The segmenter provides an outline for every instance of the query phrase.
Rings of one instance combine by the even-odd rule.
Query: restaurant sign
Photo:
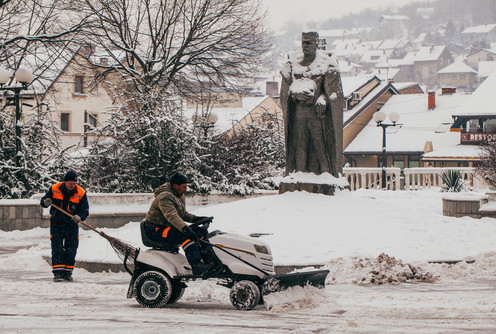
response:
[[[479,144],[493,140],[496,140],[496,133],[461,133],[461,143],[464,144]]]

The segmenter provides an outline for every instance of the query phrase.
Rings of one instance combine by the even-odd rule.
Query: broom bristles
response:
[[[101,236],[108,240],[111,246],[121,260],[124,260],[125,258],[134,259],[136,252],[136,248],[129,244],[119,239],[110,236],[101,231],[99,232]]]

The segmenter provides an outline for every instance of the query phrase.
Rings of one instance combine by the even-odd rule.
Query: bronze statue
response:
[[[282,79],[280,96],[282,108],[284,113],[286,152],[286,174],[301,171],[319,174],[327,172],[337,177],[342,170],[343,160],[343,97],[341,80],[336,59],[326,51],[317,50],[318,38],[318,32],[303,32],[302,37],[302,52],[292,52],[288,54],[288,60],[281,71]]]

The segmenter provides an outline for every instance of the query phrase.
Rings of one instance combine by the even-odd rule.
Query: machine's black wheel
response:
[[[253,308],[259,304],[260,298],[260,290],[258,286],[254,282],[247,280],[242,280],[235,283],[231,289],[230,294],[230,298],[232,305],[236,308],[240,310],[249,310]]]
[[[172,285],[170,279],[165,275],[157,271],[147,271],[139,275],[134,284],[134,290],[133,288],[134,295],[139,304],[148,308],[156,308],[164,306],[170,300],[172,293]]]
[[[167,304],[172,304],[177,302],[183,295],[186,288],[186,285],[183,283],[179,281],[173,281],[172,284],[172,291],[171,296]]]

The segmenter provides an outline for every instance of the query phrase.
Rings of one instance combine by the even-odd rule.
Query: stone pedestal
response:
[[[327,184],[305,183],[300,182],[296,183],[287,183],[281,182],[279,186],[279,195],[286,192],[299,191],[306,191],[312,193],[316,193],[328,195],[334,195],[336,185]]]
[[[341,176],[337,178],[326,172],[318,175],[313,173],[298,172],[294,173],[291,173],[282,179],[279,185],[279,194],[281,194],[290,191],[304,191],[314,193],[329,195],[334,195],[336,189],[349,189],[349,184],[347,180]]]

